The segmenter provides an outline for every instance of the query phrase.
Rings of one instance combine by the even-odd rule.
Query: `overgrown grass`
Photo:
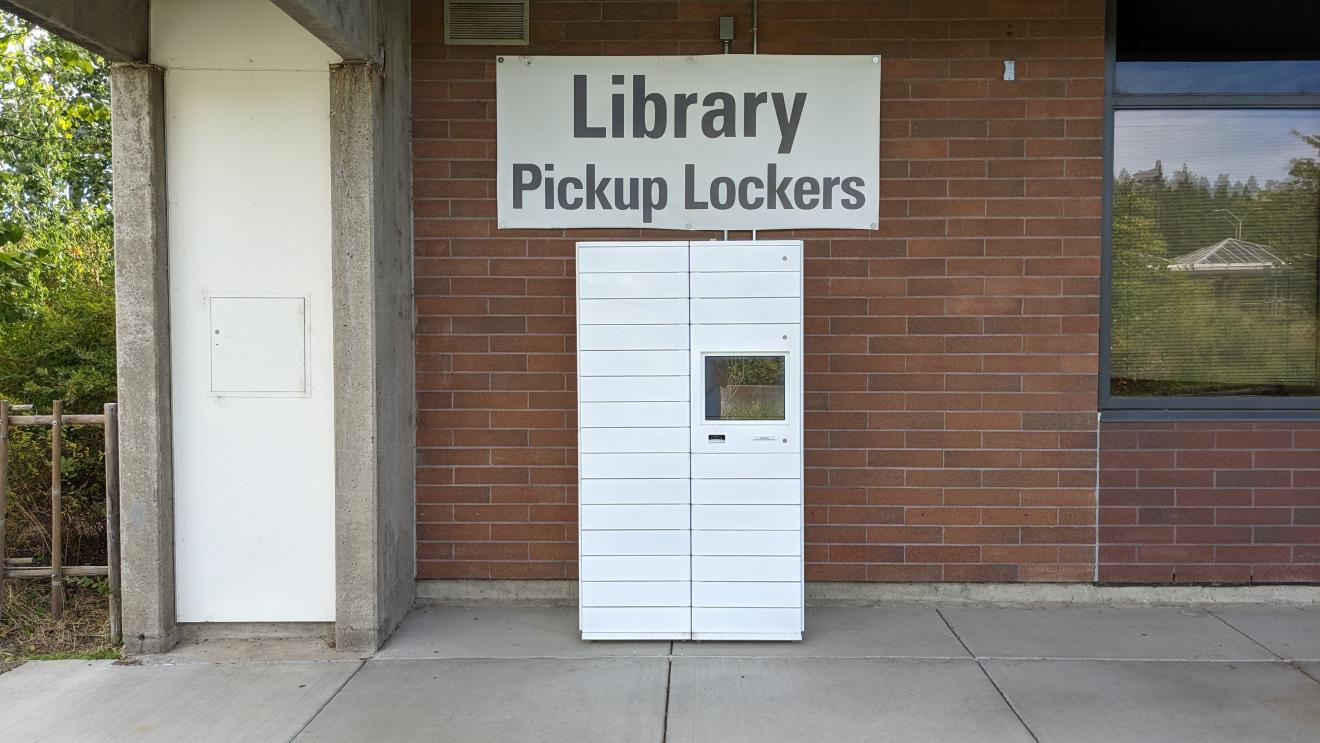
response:
[[[116,659],[120,657],[118,648],[110,643],[105,579],[77,578],[66,581],[64,617],[56,621],[50,614],[49,582],[32,579],[11,579],[6,581],[3,600],[3,619],[0,623],[0,671],[8,670],[27,660],[88,659]]]

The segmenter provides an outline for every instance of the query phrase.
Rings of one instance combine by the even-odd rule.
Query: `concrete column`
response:
[[[336,487],[336,646],[344,650],[371,651],[382,645],[410,607],[414,594],[414,467],[415,419],[409,121],[405,26],[400,75],[387,77],[374,62],[347,62],[331,67],[333,258]]]
[[[175,607],[168,255],[164,125],[164,70],[152,65],[125,63],[112,65],[112,143],[120,452],[121,530],[124,646],[129,653],[160,652],[175,645],[178,635]]]

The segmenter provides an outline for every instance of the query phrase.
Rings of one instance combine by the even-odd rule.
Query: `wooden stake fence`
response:
[[[122,638],[120,599],[119,484],[117,404],[106,404],[101,415],[64,415],[62,401],[54,401],[51,415],[12,415],[17,412],[31,412],[32,405],[11,405],[8,401],[0,400],[0,556],[4,549],[8,461],[11,428],[19,426],[42,426],[51,428],[51,566],[31,566],[32,558],[5,558],[0,573],[0,597],[6,578],[29,578],[48,579],[51,587],[51,611],[54,618],[62,618],[64,605],[64,578],[74,576],[106,576],[109,583],[109,611],[112,642],[119,643]],[[67,425],[95,425],[104,428],[107,566],[63,566],[62,561],[62,476],[63,428]]]

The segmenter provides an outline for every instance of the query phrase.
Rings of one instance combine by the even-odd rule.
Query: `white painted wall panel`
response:
[[[220,4],[198,0],[163,0],[152,3],[151,62],[167,67],[165,79],[173,417],[176,609],[181,622],[333,621],[334,615],[334,456],[330,211],[329,63],[339,61],[328,49],[266,0],[237,0]],[[219,397],[210,390],[213,330],[208,319],[208,296],[295,296],[305,298],[305,392],[282,397],[248,396],[241,389]],[[266,354],[255,353],[243,363],[260,367]]]
[[[325,73],[329,65],[341,61],[337,55],[268,0],[153,0],[150,4],[150,55],[152,63],[170,69],[250,70],[304,70]]]
[[[681,453],[686,456],[689,448],[689,436],[686,428],[582,428],[579,433],[579,451],[585,453]]]
[[[658,299],[581,299],[578,303],[579,322],[584,325],[679,324],[688,322],[688,299],[660,298]]]
[[[580,377],[578,395],[581,402],[642,402],[687,401],[689,393],[687,377],[675,376],[639,376],[635,377]]]
[[[691,481],[687,479],[594,479],[581,481],[579,485],[579,500],[581,504],[638,504],[689,503],[689,490]]]
[[[674,324],[670,325],[584,325],[579,327],[578,348],[583,351],[598,350],[686,350],[688,346],[689,326],[685,324]]]
[[[677,298],[686,300],[688,293],[689,273],[624,273],[602,274],[582,274],[578,281],[578,297],[584,299],[615,298]]]

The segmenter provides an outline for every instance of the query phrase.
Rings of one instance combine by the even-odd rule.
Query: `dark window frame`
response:
[[[1232,419],[1237,420],[1320,420],[1320,395],[1288,397],[1175,396],[1153,397],[1111,395],[1110,341],[1113,317],[1111,310],[1114,137],[1115,110],[1183,109],[1320,109],[1320,94],[1125,94],[1115,92],[1117,8],[1119,0],[1107,0],[1106,18],[1103,107],[1103,157],[1100,302],[1098,383],[1098,404],[1103,416],[1112,420]]]

